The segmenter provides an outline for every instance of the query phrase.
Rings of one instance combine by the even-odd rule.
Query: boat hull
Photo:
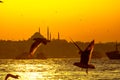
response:
[[[110,52],[107,52],[106,55],[107,55],[109,59],[120,59],[120,55],[119,51],[114,51]]]

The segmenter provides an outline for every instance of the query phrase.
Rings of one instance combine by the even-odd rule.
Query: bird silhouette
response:
[[[5,78],[5,80],[6,80],[10,77],[17,79],[20,77],[19,75],[7,74]]]
[[[92,53],[94,46],[94,40],[90,42],[90,43],[84,51],[82,51],[76,43],[72,40],[72,41],[74,44],[79,50],[79,54],[81,54],[81,57],[80,62],[75,62],[74,65],[82,68],[86,68],[86,73],[88,73],[88,68],[95,69],[95,66],[91,64],[89,64],[92,54]]]
[[[44,38],[35,38],[33,39],[34,41],[32,45],[31,44],[30,53],[29,51],[30,55],[28,56],[33,56],[38,47],[39,47],[40,43],[43,43],[45,45],[49,42],[51,41]]]

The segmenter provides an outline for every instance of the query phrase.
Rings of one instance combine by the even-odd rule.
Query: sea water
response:
[[[0,59],[0,80],[4,80],[6,75],[9,73],[12,74],[21,76],[16,80],[119,80],[120,80],[120,60],[108,60],[96,59],[92,59],[91,63],[95,65],[96,67],[96,69],[90,69],[88,70],[88,74],[86,74],[86,70],[73,65],[74,62],[79,62],[79,59],[77,58],[53,58],[49,59],[44,59],[46,60],[36,59],[21,60],[9,59]],[[10,77],[9,76],[8,80],[15,80],[17,79],[12,78]]]

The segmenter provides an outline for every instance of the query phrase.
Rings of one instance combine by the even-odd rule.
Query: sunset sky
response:
[[[46,34],[47,27],[48,25],[53,38],[57,38],[57,33],[59,32],[62,39],[70,40],[69,37],[76,41],[81,41],[85,42],[86,41],[90,41],[94,38],[96,42],[107,42],[116,41],[116,40],[120,42],[120,0],[3,0],[4,2],[5,3],[0,3],[0,39],[5,40],[20,40],[27,39],[35,33],[39,28],[40,26],[41,34],[43,34],[46,38],[47,32]]]

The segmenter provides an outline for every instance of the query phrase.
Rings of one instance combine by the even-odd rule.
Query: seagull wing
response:
[[[35,40],[33,44],[32,44],[30,49],[30,53],[34,51],[33,50],[41,43],[39,41]]]
[[[83,52],[77,44],[71,39],[72,42],[79,50],[81,54]]]
[[[7,74],[5,78],[5,80],[6,80],[10,77],[17,79],[18,79],[19,76],[18,75],[8,74]]]
[[[5,80],[7,80],[10,75],[8,73],[5,78]]]
[[[42,40],[35,40],[33,44],[31,46],[30,51],[29,55],[30,53],[30,56],[33,56],[40,45],[41,41]]]
[[[33,56],[35,52],[38,48],[40,45],[40,43],[42,43],[46,45],[48,41],[49,43],[50,41],[51,40],[47,40],[44,38],[34,38],[34,40],[33,38],[34,42],[31,46],[30,50],[29,54],[30,52],[30,56]]]
[[[88,65],[89,60],[90,61],[92,54],[92,53],[94,46],[94,41],[95,40],[91,41],[89,45],[87,47],[83,52],[81,55],[81,59],[80,63],[84,65]]]

